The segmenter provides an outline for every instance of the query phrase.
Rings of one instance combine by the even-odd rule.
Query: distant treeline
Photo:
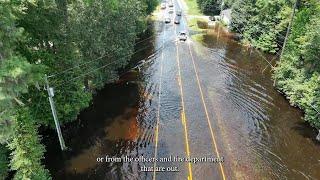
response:
[[[89,106],[93,94],[87,89],[94,90],[102,88],[106,83],[114,81],[118,78],[117,70],[125,66],[134,52],[134,48],[137,35],[146,29],[146,18],[155,8],[158,2],[154,0],[77,0],[70,1],[63,0],[6,0],[0,2],[0,180],[6,179],[9,168],[14,174],[14,179],[27,179],[38,180],[51,179],[49,172],[41,163],[45,150],[44,146],[40,142],[40,138],[38,134],[38,127],[43,126],[54,127],[44,81],[44,75],[55,75],[48,80],[55,89],[55,101],[59,119],[62,124],[75,120],[79,112]]]
[[[199,8],[206,14],[212,15],[216,15],[220,14],[220,10],[231,8],[232,11],[231,16],[232,17],[230,27],[232,31],[236,32],[240,35],[242,43],[259,49],[263,51],[279,55],[284,45],[284,41],[295,3],[296,3],[296,12],[293,18],[292,28],[290,30],[290,34],[281,59],[273,70],[275,82],[278,89],[286,94],[291,104],[304,110],[305,114],[305,120],[318,129],[320,128],[320,33],[320,0],[223,0],[197,0]]]

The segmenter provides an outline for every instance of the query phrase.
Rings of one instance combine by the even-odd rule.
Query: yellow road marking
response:
[[[154,158],[157,159],[158,143],[159,128],[160,116],[160,111],[161,103],[160,105],[161,99],[161,93],[162,83],[163,65],[163,49],[162,50],[161,54],[160,67],[160,71],[159,88],[158,103],[157,114],[157,118],[155,134],[155,147]],[[157,163],[154,160],[153,173],[153,180],[157,179],[156,178],[156,171],[155,171]],[[165,30],[163,27],[163,34],[162,45],[163,47],[164,49],[164,46]]]
[[[190,157],[190,152],[188,136],[187,123],[185,112],[185,108],[184,99],[182,83],[181,72],[180,64],[179,55],[178,43],[176,41],[176,49],[177,49],[176,53],[176,57],[178,68],[178,82],[180,89],[181,101],[182,107],[181,118],[184,129],[185,142],[186,146],[186,153],[187,157]],[[188,170],[189,174],[188,176],[188,180],[192,180],[193,179],[192,174],[192,167],[191,162],[188,162]],[[176,27],[175,25],[175,27],[175,34],[177,38]]]
[[[214,145],[214,149],[216,152],[218,157],[220,158],[220,156],[217,145],[213,131],[209,115],[208,114],[207,108],[205,102],[203,92],[201,87],[199,78],[197,70],[195,63],[195,62],[191,49],[190,43],[188,43],[189,50],[193,64],[194,69],[197,81],[197,82],[199,89],[201,97],[205,112],[209,127],[212,139]],[[226,179],[225,172],[224,174],[224,169],[221,162],[219,162],[220,169],[224,180]]]

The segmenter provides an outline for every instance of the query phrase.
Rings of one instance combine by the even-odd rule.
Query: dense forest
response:
[[[158,0],[128,0],[124,1],[114,0],[75,0],[71,1],[61,0],[49,0],[45,1],[31,0],[6,0],[0,2],[0,118],[0,180],[5,179],[10,171],[14,174],[14,179],[51,179],[49,171],[43,166],[41,162],[46,148],[41,143],[41,138],[38,133],[38,127],[54,127],[44,79],[45,75],[49,76],[49,83],[54,87],[56,107],[60,123],[64,124],[75,120],[80,111],[88,106],[92,98],[92,92],[103,87],[107,83],[118,79],[118,69],[125,66],[134,52],[134,46],[139,34],[147,28],[146,17],[155,9]]]
[[[292,105],[301,108],[305,113],[305,120],[309,122],[312,126],[320,129],[320,34],[320,0],[224,0],[197,0],[199,7],[204,14],[217,15],[224,9],[231,8],[231,22],[230,27],[232,31],[238,33],[243,44],[254,47],[265,52],[275,54],[279,59],[273,71],[273,77],[277,88],[286,95]],[[285,39],[288,29],[290,30],[287,42],[285,43]],[[293,20],[290,27],[291,18]],[[282,56],[280,56],[283,50]]]
[[[320,129],[320,2],[317,0],[309,0],[299,4],[299,10],[296,15],[293,23],[291,33],[289,37],[288,42],[284,50],[283,56],[275,69],[274,78],[275,78],[277,87],[287,95],[293,105],[296,105],[305,111],[305,120],[311,123],[311,125]]]

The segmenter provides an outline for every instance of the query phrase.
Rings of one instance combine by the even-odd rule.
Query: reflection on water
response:
[[[136,120],[137,114],[137,110],[133,108],[128,108],[120,115],[112,119],[105,120],[108,122],[112,122],[111,124],[105,127],[105,135],[100,137],[87,149],[82,150],[82,151],[79,155],[75,156],[70,159],[66,161],[65,170],[66,168],[66,173],[74,173],[72,172],[80,173],[84,173],[89,170],[93,169],[99,164],[96,160],[97,157],[103,157],[107,154],[104,150],[104,145],[103,143],[107,140],[114,141],[118,142],[122,140],[127,141],[136,141],[139,136],[139,129],[137,119]]]
[[[139,129],[137,119],[136,119],[138,111],[136,110],[138,109],[127,109],[124,113],[124,114],[118,117],[117,117],[111,121],[113,123],[105,128],[106,136],[107,139],[113,141],[121,140],[125,140],[136,141],[139,136]]]
[[[276,91],[272,85],[271,72],[267,62],[272,60],[273,56],[266,56],[262,57],[261,53],[239,46],[235,41],[231,40],[230,35],[217,27],[213,30],[209,30],[207,34],[203,36],[202,45],[206,46],[201,51],[199,61],[199,66],[210,101],[216,114],[219,114],[218,122],[221,126],[221,135],[228,152],[231,158],[237,160],[233,162],[233,169],[236,178],[253,178],[300,179],[304,178],[311,179],[316,179],[320,178],[320,147],[315,143],[314,139],[316,132],[309,127],[302,119],[302,113],[297,109],[290,106],[288,102],[281,94]]]
[[[45,133],[43,140],[47,147],[45,163],[54,179],[132,179],[147,178],[151,175],[138,170],[141,165],[151,165],[147,163],[104,162],[96,162],[97,157],[116,157],[123,158],[126,156],[131,157],[148,156],[152,157],[154,149],[153,147],[155,115],[156,113],[153,98],[157,92],[157,78],[154,72],[157,68],[158,64],[154,64],[154,60],[159,57],[159,52],[153,47],[156,43],[154,39],[150,38],[149,40],[139,44],[136,49],[147,46],[151,47],[134,55],[129,68],[134,66],[141,61],[146,62],[147,65],[141,67],[143,71],[143,75],[136,70],[131,70],[127,73],[121,74],[121,79],[113,84],[109,84],[95,95],[92,105],[81,113],[78,118],[79,120],[70,124],[63,128],[64,137],[67,145],[70,149],[66,152],[61,152],[56,143],[57,139],[54,131],[50,131]],[[152,26],[150,32],[145,32],[148,38],[154,34]]]

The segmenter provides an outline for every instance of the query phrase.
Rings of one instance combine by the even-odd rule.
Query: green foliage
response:
[[[45,150],[44,146],[40,144],[40,139],[37,130],[39,128],[35,125],[35,121],[30,115],[27,108],[23,108],[18,112],[17,121],[18,121],[14,128],[15,128],[15,132],[12,140],[7,147],[12,151],[11,156],[11,169],[16,171],[14,178],[18,180],[24,179],[41,180],[51,179],[49,173],[49,171],[45,169],[43,165],[41,165],[41,159],[43,158],[43,154]]]
[[[145,0],[146,5],[147,7],[146,8],[146,12],[147,14],[151,14],[156,8],[159,3],[159,0]]]
[[[285,37],[286,29],[290,19],[292,10],[292,6],[293,2],[282,0],[238,0],[233,4],[232,9],[232,18],[231,29],[239,33],[243,36],[243,42],[247,43],[255,47],[264,51],[274,53],[280,50],[282,46]]]
[[[231,6],[238,0],[223,0],[224,5],[223,3],[222,6],[222,8],[225,9],[233,7]]]
[[[79,41],[79,48],[84,60],[98,59],[98,60],[83,67],[83,70],[93,70],[109,63],[113,63],[112,65],[98,70],[85,77],[87,82],[88,81],[92,82],[93,86],[100,89],[106,82],[110,82],[117,79],[117,75],[116,70],[126,65],[134,48],[134,42],[137,37],[137,33],[142,31],[145,27],[144,22],[140,22],[146,14],[143,12],[144,6],[140,1],[132,0],[124,2],[120,1],[114,11],[112,11],[113,3],[100,0],[94,2],[87,6],[76,5],[75,12],[70,19],[75,19],[72,26],[79,30],[74,32],[74,38]],[[85,29],[82,25],[86,24]]]
[[[40,78],[40,66],[31,64],[26,61],[26,59],[20,56],[13,56],[10,58],[8,58],[0,63],[0,124],[0,143],[3,143],[7,141],[11,135],[12,131],[12,125],[14,125],[16,120],[15,121],[16,108],[24,104],[23,100],[19,100],[19,95],[23,93],[28,93],[28,88],[30,84],[35,84]]]
[[[285,50],[283,57],[275,70],[274,77],[277,83],[277,87],[287,95],[290,100],[291,104],[296,105],[305,111],[305,120],[315,127],[320,128],[320,63],[319,59],[320,55],[320,2],[315,0],[301,2],[300,9],[295,18],[290,36],[288,40],[287,48]]]
[[[198,5],[201,11],[205,14],[212,15],[216,15],[220,14],[221,6],[222,4],[222,0],[197,0]]]
[[[191,15],[202,15],[201,11],[197,2],[197,0],[185,0],[186,5],[187,3],[188,9],[188,14]]]
[[[37,132],[38,127],[42,125],[54,127],[54,125],[43,79],[45,75],[57,74],[49,80],[55,91],[55,103],[59,119],[62,124],[75,120],[80,111],[89,105],[92,98],[92,91],[101,88],[107,83],[118,79],[117,71],[128,63],[133,52],[138,33],[142,32],[146,27],[145,17],[154,10],[158,2],[157,0],[130,0],[126,1],[112,0],[106,1],[102,0],[70,1],[65,0],[53,1],[23,0],[25,1],[0,1],[0,61],[0,144],[6,144],[10,147],[11,155],[10,168],[16,171],[15,179],[49,179],[49,174],[40,163],[45,149],[40,143],[40,139]],[[0,165],[0,172],[6,172],[6,163]]]
[[[16,17],[14,14],[14,9],[10,1],[0,1],[0,15],[1,19],[0,28],[0,60],[6,59],[8,57],[12,56],[13,52],[13,50],[15,47],[15,42],[16,44],[18,38],[21,38],[21,35],[22,29],[15,26]]]
[[[9,172],[8,165],[8,152],[7,148],[3,145],[0,145],[0,180],[5,180],[8,175],[8,170]]]

